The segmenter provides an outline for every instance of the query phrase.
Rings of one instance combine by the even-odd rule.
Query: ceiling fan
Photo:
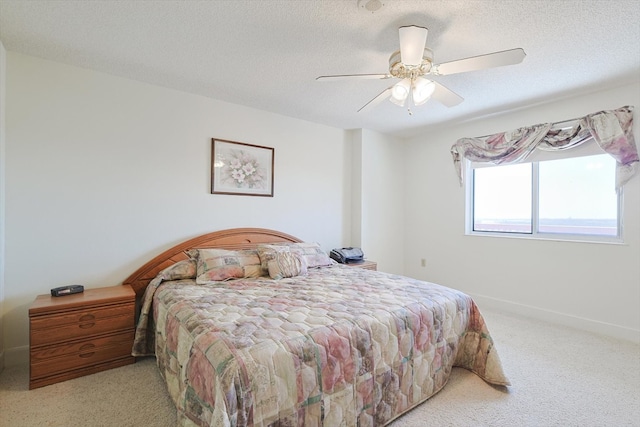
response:
[[[441,76],[521,63],[526,55],[523,49],[519,48],[496,52],[438,64],[433,64],[433,51],[426,46],[428,28],[416,26],[404,26],[399,28],[400,50],[393,53],[389,60],[389,72],[384,74],[356,74],[319,76],[315,80],[326,81],[344,79],[384,79],[397,78],[401,80],[383,91],[358,110],[358,112],[367,110],[377,105],[388,97],[393,104],[403,107],[408,103],[408,110],[411,115],[411,103],[416,106],[424,104],[432,97],[447,107],[452,107],[462,102],[463,98],[451,90],[439,83],[424,76]]]

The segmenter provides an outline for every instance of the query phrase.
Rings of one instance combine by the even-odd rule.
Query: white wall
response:
[[[350,165],[351,183],[350,187],[351,210],[350,226],[351,236],[348,246],[362,247],[366,259],[376,261],[378,270],[396,274],[403,274],[404,264],[404,146],[399,139],[364,129],[354,129],[347,131],[352,160]]]
[[[354,154],[354,160],[359,161],[359,167],[360,214],[354,221],[353,227],[360,230],[360,242],[356,244],[362,247],[366,257],[378,263],[378,270],[402,275],[404,268],[404,187],[404,145],[394,138],[364,129],[358,132],[361,138],[354,146],[359,148],[359,152]]]
[[[6,242],[5,331],[4,342],[7,364],[24,356],[28,343],[28,307],[37,294],[47,293],[53,287],[77,282],[89,287],[116,285],[152,257],[180,241],[207,232],[233,227],[263,227],[277,229],[310,241],[317,241],[327,250],[350,243],[350,180],[351,152],[345,131],[294,119],[10,52],[7,56],[6,207]],[[275,197],[210,195],[211,137],[275,147]]]
[[[485,135],[533,124],[566,120],[602,110],[613,109],[628,105],[640,106],[640,82],[569,99],[561,99],[526,109],[482,118],[435,131],[430,131],[406,141],[406,181],[405,274],[463,290],[476,298],[481,307],[485,305],[638,341],[640,337],[640,193],[640,177],[636,176],[624,189],[624,244],[620,245],[465,236],[464,189],[459,186],[450,155],[450,146],[460,137]],[[637,141],[640,134],[640,121],[636,110],[634,129]],[[420,267],[420,258],[427,259],[427,267]]]
[[[1,41],[0,43],[0,372],[2,372],[4,365],[4,345],[3,341],[4,331],[4,301],[5,297],[4,293],[5,283],[5,190],[5,151],[6,144],[5,140],[6,116],[5,111],[6,87],[5,83],[6,77],[6,51]]]

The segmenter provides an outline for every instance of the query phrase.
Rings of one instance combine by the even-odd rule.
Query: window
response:
[[[473,191],[473,231],[495,232],[532,233],[532,163],[521,164],[502,166],[479,168],[475,169],[473,177],[474,184]]]
[[[594,154],[592,150],[578,157],[561,156],[555,159],[547,154],[547,158],[534,158],[532,162],[501,166],[478,164],[468,164],[469,177],[467,189],[467,234],[484,234],[520,236],[574,240],[621,241],[621,192],[615,192],[616,161],[608,154]]]

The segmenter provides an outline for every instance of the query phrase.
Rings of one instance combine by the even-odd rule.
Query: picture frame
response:
[[[256,196],[273,197],[274,191],[274,148],[220,139],[212,138],[211,187],[211,194]]]

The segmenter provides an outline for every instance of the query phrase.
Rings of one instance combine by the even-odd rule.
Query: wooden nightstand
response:
[[[350,267],[353,267],[367,269],[376,271],[377,269],[377,263],[373,261],[365,260],[364,261],[359,263],[345,264],[346,265]]]
[[[29,309],[30,331],[30,389],[36,388],[116,367],[134,363],[135,359],[131,354],[134,336],[135,294],[130,286],[113,286],[101,288],[87,289],[82,293],[60,297],[48,295],[39,295]]]

